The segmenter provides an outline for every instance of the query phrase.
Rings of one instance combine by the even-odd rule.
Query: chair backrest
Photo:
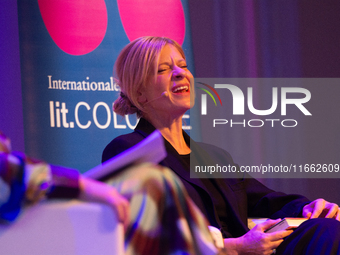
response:
[[[8,254],[13,255],[17,254],[52,255],[82,255],[99,254],[103,255],[108,254],[124,254],[124,235],[123,225],[117,222],[115,213],[109,206],[102,204],[81,202],[77,200],[49,200],[24,209],[22,213],[14,223],[7,225],[0,225],[0,248],[1,254]]]

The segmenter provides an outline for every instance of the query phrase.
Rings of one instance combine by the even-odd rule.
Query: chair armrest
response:
[[[0,225],[0,245],[2,254],[33,254],[37,255],[72,254],[124,254],[124,234],[123,225],[119,223],[113,210],[107,205],[96,203],[88,203],[75,200],[49,200],[24,209],[22,213],[14,223],[4,225]]]
[[[258,224],[265,222],[265,221],[269,219],[267,218],[248,218],[248,228],[251,229],[257,225]]]

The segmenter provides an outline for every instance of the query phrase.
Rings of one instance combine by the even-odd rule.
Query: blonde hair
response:
[[[170,44],[174,46],[180,53],[183,57],[185,59],[184,51],[179,44],[171,39],[164,37],[160,37],[144,36],[146,37],[141,37],[131,42],[123,48],[118,57],[115,64],[115,71],[117,82],[121,89],[121,93],[114,103],[113,110],[118,114],[123,116],[127,114],[132,114],[137,113],[138,118],[143,115],[143,106],[138,101],[138,92],[142,86],[145,86],[150,78],[156,76],[159,56],[161,51],[165,45]]]

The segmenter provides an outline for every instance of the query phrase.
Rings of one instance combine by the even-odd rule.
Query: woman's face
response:
[[[160,54],[156,72],[157,72],[156,77],[150,77],[148,84],[146,84],[141,91],[141,94],[139,98],[140,102],[146,108],[154,110],[166,111],[171,114],[183,114],[192,107],[194,92],[193,80],[193,76],[187,68],[187,64],[185,60],[178,50],[172,44],[166,44],[163,48]]]

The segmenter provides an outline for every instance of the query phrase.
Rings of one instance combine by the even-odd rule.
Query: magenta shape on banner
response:
[[[123,26],[129,40],[131,41],[142,36],[163,36],[168,37],[176,41],[182,45],[185,37],[185,17],[182,4],[180,0],[146,0],[142,1],[128,0],[117,0],[118,8]]]
[[[108,21],[106,4],[104,0],[71,0],[73,1],[65,0],[38,0],[39,8],[45,25],[50,35],[59,48],[65,52],[72,55],[83,55],[92,51],[98,47],[102,41],[105,35]]]

